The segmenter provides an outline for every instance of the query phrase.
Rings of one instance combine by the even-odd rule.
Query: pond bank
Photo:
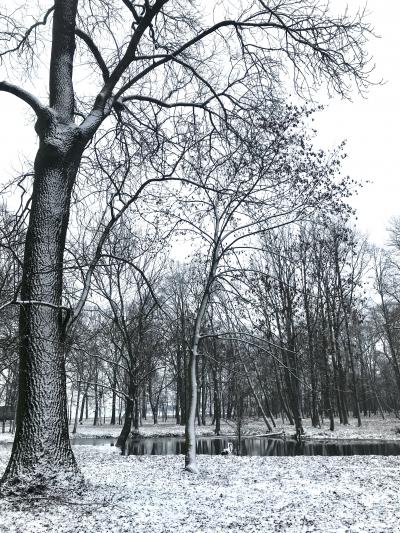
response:
[[[350,418],[350,424],[342,427],[337,419],[335,423],[335,431],[330,433],[328,420],[319,428],[313,428],[309,419],[303,420],[306,439],[325,440],[393,440],[400,441],[400,420],[394,417],[388,417],[384,419],[373,416],[362,418],[362,426],[358,429],[356,420]],[[78,426],[76,435],[72,435],[72,425],[70,425],[71,439],[96,438],[118,438],[122,426],[106,424],[99,426],[93,426],[91,419]],[[184,426],[175,424],[172,419],[155,425],[146,420],[140,428],[140,437],[146,438],[169,437],[184,437]],[[264,422],[260,419],[245,419],[243,425],[243,435],[252,436],[265,434],[267,432]],[[196,434],[200,437],[215,436],[211,420],[207,420],[207,426],[196,426]],[[221,436],[232,437],[236,432],[235,424],[224,420],[221,424]],[[284,432],[288,436],[294,434],[294,428],[288,424],[277,423],[274,432]],[[0,442],[12,442],[14,436],[8,432],[0,434]]]
[[[351,419],[349,425],[341,426],[337,418],[334,432],[329,432],[329,421],[325,422],[320,428],[313,428],[310,419],[303,420],[306,439],[328,440],[326,439],[363,440],[400,440],[400,420],[393,417],[388,417],[383,420],[379,417],[366,417],[361,420],[363,425],[358,429],[356,420]],[[175,424],[172,420],[155,425],[146,420],[140,428],[140,436],[152,438],[161,437],[180,437],[184,435],[184,426]],[[78,427],[77,434],[72,438],[93,438],[118,437],[122,426],[111,426],[107,424],[95,427],[86,422]],[[262,419],[244,419],[242,433],[249,436],[267,434],[266,426]],[[196,436],[215,436],[214,429],[209,419],[206,426],[196,426]],[[236,428],[233,422],[221,421],[221,436],[232,436],[236,434]],[[287,436],[294,435],[294,428],[288,424],[277,423],[273,431],[277,433],[284,432]]]

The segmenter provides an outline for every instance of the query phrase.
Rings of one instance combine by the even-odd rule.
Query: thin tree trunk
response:
[[[215,429],[215,433],[218,437],[220,435],[221,427],[221,395],[219,379],[219,375],[218,369],[212,370],[213,375],[214,387],[214,409]]]
[[[326,331],[327,327],[325,315],[324,311],[322,311],[322,351],[324,370],[325,392],[324,390],[325,404],[325,408],[328,413],[329,418],[330,422],[330,431],[334,431],[335,426],[331,395],[331,383],[329,367],[329,363],[327,349],[328,344],[327,339]]]
[[[72,433],[76,435],[78,422],[79,412],[79,406],[81,390],[81,381],[78,381],[77,397],[76,404],[75,416],[73,429]]]
[[[189,409],[185,426],[185,445],[186,449],[185,460],[185,470],[194,473],[199,473],[196,457],[196,443],[195,424],[197,401],[197,377],[196,372],[198,357],[198,351],[200,339],[200,331],[209,301],[211,288],[215,277],[218,264],[216,258],[218,251],[218,247],[219,221],[217,221],[215,228],[215,239],[216,246],[213,251],[213,256],[207,280],[195,321],[189,360],[189,394],[190,396]]]
[[[281,375],[277,367],[276,361],[274,359],[274,363],[273,361],[275,371],[277,388],[278,394],[280,401],[282,409],[282,420],[283,418],[283,413],[285,413],[288,419],[290,425],[294,425],[294,421],[291,413],[287,405],[287,403],[282,390],[282,380]],[[283,422],[284,424],[284,419]]]
[[[110,425],[115,425],[116,421],[116,391],[115,393],[117,386],[117,376],[116,367],[114,364],[113,375],[113,386],[112,397],[111,416]]]
[[[116,446],[124,450],[127,439],[131,430],[132,420],[134,405],[134,388],[132,383],[130,380],[129,392],[129,396],[126,400],[125,416],[124,423],[119,436],[117,440]]]
[[[138,435],[139,434],[140,418],[140,392],[139,387],[135,387],[136,393],[134,397],[134,402],[133,421],[133,425],[134,433]]]
[[[261,402],[259,398],[248,370],[246,365],[243,359],[240,354],[240,351],[238,351],[239,357],[243,366],[248,384],[264,421],[268,430],[268,431],[272,431],[272,428],[268,420],[264,410]]]
[[[263,383],[259,369],[257,364],[254,364],[254,368],[256,373],[257,380],[262,391],[264,399],[265,408],[270,419],[273,427],[276,428],[276,424],[271,411],[267,391]]]
[[[81,408],[80,410],[79,423],[82,423],[85,410],[85,407],[87,403],[88,397],[88,386],[86,386],[85,392],[84,392],[82,400]]]
[[[71,390],[71,395],[70,399],[69,408],[68,419],[70,425],[72,421],[72,411],[73,403],[74,393],[74,389],[72,385]]]
[[[200,388],[198,383],[197,385],[197,394],[196,407],[196,411],[197,425],[200,426],[201,426],[200,410],[201,398],[201,386]],[[200,375],[199,374],[199,369],[198,371],[199,366],[199,362],[197,359],[196,366],[196,376]]]
[[[202,365],[201,386],[201,422],[204,427],[206,424],[206,419],[207,397],[206,376],[206,371],[205,358],[203,355],[202,360]]]
[[[345,304],[342,291],[341,282],[340,283],[340,288],[342,296],[342,304],[344,316],[345,331],[346,333],[347,348],[350,360],[350,365],[352,377],[352,381],[354,397],[355,415],[357,419],[358,423],[358,427],[361,427],[362,423],[360,414],[359,399],[357,382],[355,370],[354,356],[352,344],[350,334],[349,324],[347,311],[345,308]]]
[[[194,342],[189,358],[189,390],[190,396],[189,411],[187,415],[187,421],[185,425],[185,442],[186,446],[185,465],[186,470],[193,473],[198,473],[198,470],[196,458],[196,447],[195,424],[197,397],[197,388],[196,365],[198,350],[198,336]]]
[[[95,383],[94,388],[94,392],[95,406],[93,424],[94,426],[98,425],[99,411],[99,403],[98,388],[97,383]],[[97,380],[97,375],[96,378]]]

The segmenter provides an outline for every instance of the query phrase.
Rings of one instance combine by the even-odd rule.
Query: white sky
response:
[[[318,130],[318,145],[329,148],[346,139],[348,157],[344,162],[344,171],[353,177],[364,182],[364,187],[352,203],[357,208],[360,230],[368,233],[371,241],[381,246],[387,241],[386,228],[391,217],[400,215],[399,131],[400,117],[400,33],[398,27],[400,16],[400,0],[368,0],[369,19],[381,38],[372,40],[369,49],[376,64],[375,77],[385,79],[385,85],[370,88],[367,100],[355,95],[352,102],[335,99],[331,101],[328,108],[317,116],[315,124]],[[27,106],[19,102],[15,97],[0,92],[0,103],[2,127],[0,131],[0,181],[4,181],[13,174],[13,169],[21,170],[21,161],[24,157],[33,159],[37,142]],[[330,0],[335,11],[340,11],[346,4],[345,0]],[[359,0],[348,0],[350,11],[364,4]]]
[[[400,17],[400,0],[369,0],[367,6],[370,15],[369,19],[380,37],[371,41],[369,48],[376,65],[375,78],[384,80],[386,84],[370,88],[367,100],[355,95],[352,102],[337,100],[331,101],[329,108],[320,113],[316,121],[318,132],[318,143],[326,146],[337,144],[343,139],[347,140],[347,157],[342,168],[351,176],[364,182],[364,187],[352,202],[358,213],[358,224],[360,229],[368,234],[371,241],[379,245],[385,244],[387,240],[386,229],[391,217],[400,215],[399,129],[400,119],[400,35],[398,24]],[[364,3],[358,0],[349,0],[348,4],[351,10]],[[332,0],[333,5],[343,5],[342,0]]]

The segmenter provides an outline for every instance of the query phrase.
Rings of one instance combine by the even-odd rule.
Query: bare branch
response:
[[[101,70],[103,77],[103,79],[106,83],[108,80],[110,75],[109,70],[98,48],[90,36],[80,29],[76,27],[75,33],[79,38],[83,40],[89,49],[92,53],[97,62],[97,63]]]
[[[12,94],[20,99],[26,103],[31,107],[38,117],[45,111],[46,107],[40,102],[41,101],[28,91],[20,87],[7,82],[8,81],[0,81],[0,91],[6,92]]]

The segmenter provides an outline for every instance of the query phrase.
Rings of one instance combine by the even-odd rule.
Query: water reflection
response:
[[[240,455],[247,456],[340,456],[363,455],[400,455],[400,441],[375,441],[371,440],[345,441],[306,441],[302,443],[289,439],[250,437],[246,437],[241,440]],[[130,455],[177,455],[185,453],[184,438],[164,437],[160,438],[129,439],[123,454]],[[198,437],[197,442],[197,453],[204,455],[220,455],[222,451],[228,447],[229,442],[233,442],[234,454],[238,453],[238,441],[233,437]],[[116,439],[107,439],[84,438],[72,440],[72,445],[89,446],[108,446],[115,444]],[[11,448],[12,443],[0,442],[0,448]]]
[[[322,456],[378,455],[400,455],[400,442],[394,441],[346,441],[322,442],[308,441],[300,443],[292,439],[262,438],[249,438],[242,438],[239,455],[248,456],[297,456],[302,455],[311,456],[315,455]],[[184,438],[165,438],[147,439],[132,439],[128,441],[124,453],[128,455],[176,455],[185,453]],[[234,454],[238,454],[238,444],[235,439],[205,437],[197,439],[196,449],[198,454],[213,455],[220,455],[223,450],[228,447],[229,442],[233,442]]]

